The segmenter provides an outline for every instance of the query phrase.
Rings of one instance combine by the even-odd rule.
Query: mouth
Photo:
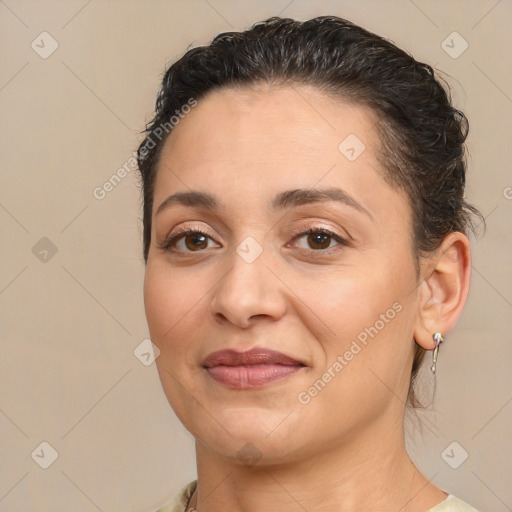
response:
[[[203,366],[211,378],[227,387],[235,389],[251,389],[261,387],[294,375],[306,366],[302,362],[273,350],[260,348],[256,348],[245,352],[240,352],[233,350],[224,350],[211,353],[203,362]]]

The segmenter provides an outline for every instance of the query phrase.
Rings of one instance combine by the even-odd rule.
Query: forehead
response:
[[[320,172],[326,163],[345,164],[346,170],[359,167],[353,158],[365,149],[361,159],[377,168],[379,164],[374,157],[377,149],[375,125],[378,117],[369,109],[329,96],[310,86],[294,85],[274,87],[257,84],[250,87],[236,88],[225,88],[211,92],[199,100],[196,107],[181,119],[168,137],[161,156],[159,170],[165,167],[183,171],[215,166],[218,172],[219,168],[235,166],[239,172],[248,167],[259,173],[283,171],[291,166],[298,175],[306,168],[316,167]]]
[[[227,157],[243,143],[253,146],[259,143],[275,141],[281,144],[291,145],[298,141],[306,150],[317,148],[323,150],[331,143],[335,143],[345,134],[353,133],[371,145],[375,134],[373,129],[377,120],[376,114],[369,108],[326,95],[315,88],[303,85],[271,86],[258,84],[250,87],[228,88],[213,91],[199,100],[197,106],[179,122],[169,137],[167,146],[179,144],[184,138],[189,142],[201,143],[203,149],[210,149],[212,145],[221,149],[232,150],[225,153]],[[231,144],[234,140],[238,143],[236,147]],[[322,145],[320,139],[326,139]],[[231,139],[225,138],[229,134]],[[299,148],[295,143],[295,149]]]

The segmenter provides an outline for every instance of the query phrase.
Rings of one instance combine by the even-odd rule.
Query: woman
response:
[[[426,351],[432,352],[434,373],[440,344],[459,318],[468,295],[471,261],[468,233],[478,210],[464,201],[466,117],[454,108],[428,65],[418,62],[391,43],[343,19],[331,16],[301,22],[274,17],[243,32],[221,34],[208,46],[190,50],[167,70],[156,104],[156,114],[138,151],[144,198],[145,307],[151,338],[160,351],[157,364],[164,391],[176,415],[195,437],[198,479],[185,487],[163,511],[395,511],[408,512],[475,511],[468,504],[432,484],[415,466],[405,450],[403,424],[406,404],[418,405],[413,383]]]

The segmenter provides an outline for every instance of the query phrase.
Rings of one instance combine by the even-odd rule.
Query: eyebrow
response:
[[[270,210],[277,212],[282,210],[307,204],[311,204],[326,201],[335,201],[349,206],[368,216],[373,220],[373,217],[370,212],[346,192],[339,188],[331,188],[321,189],[295,189],[284,191],[273,198],[269,205]],[[212,211],[218,211],[220,208],[220,203],[214,196],[208,193],[197,191],[191,191],[189,192],[179,192],[170,196],[161,203],[156,212],[155,216],[172,205],[177,204],[189,207],[198,207]]]

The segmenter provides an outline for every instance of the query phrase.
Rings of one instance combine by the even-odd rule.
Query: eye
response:
[[[184,228],[186,229],[179,230],[168,237],[159,247],[160,248],[166,251],[177,252],[198,252],[207,248],[208,248],[209,240],[213,241],[206,232],[201,229],[195,228],[197,229]],[[217,243],[216,247],[220,247]]]
[[[215,247],[220,247],[208,234],[207,232],[199,228],[185,228],[178,230],[169,236],[159,247],[161,249],[165,251],[176,252],[199,252],[208,248],[210,241],[214,242]],[[318,227],[311,227],[305,230],[299,231],[293,238],[294,241],[304,239],[306,246],[298,247],[311,252],[322,253],[338,245],[349,245],[346,240],[336,233],[327,229]]]
[[[296,236],[295,235],[294,240],[298,240],[305,239],[306,246],[298,247],[302,249],[311,250],[315,252],[323,252],[337,245],[348,245],[347,241],[336,233],[326,229],[317,227],[311,227],[305,231],[301,232]],[[333,242],[337,242],[332,245]]]

